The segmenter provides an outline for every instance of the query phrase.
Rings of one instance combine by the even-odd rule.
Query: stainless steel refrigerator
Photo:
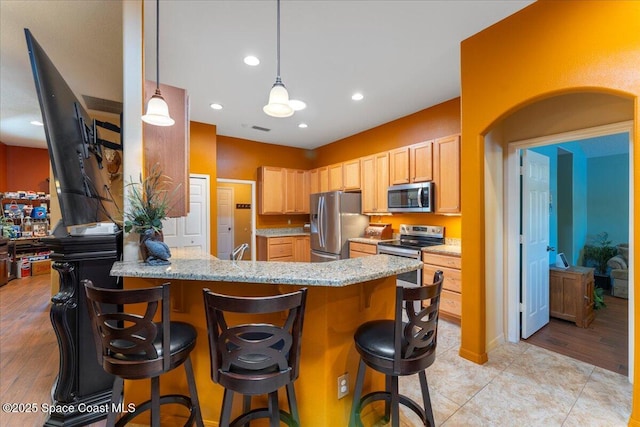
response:
[[[362,237],[370,219],[361,213],[361,195],[357,193],[346,193],[339,191],[322,193],[312,194],[310,202],[311,216],[310,232],[311,254],[311,262],[324,262],[348,258],[348,239],[356,237]]]

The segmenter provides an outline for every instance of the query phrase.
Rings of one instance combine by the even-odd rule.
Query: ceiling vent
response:
[[[259,126],[254,125],[253,127],[252,125],[252,129],[258,130],[261,131],[268,132],[272,129],[266,128]]]
[[[90,110],[101,111],[116,114],[121,114],[123,110],[123,106],[122,102],[113,101],[95,97],[86,95],[82,95],[84,101],[86,106]]]

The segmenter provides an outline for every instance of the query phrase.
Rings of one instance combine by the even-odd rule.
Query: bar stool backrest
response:
[[[443,273],[439,270],[434,276],[434,283],[430,285],[425,285],[418,287],[407,287],[397,286],[396,293],[394,344],[394,373],[402,374],[408,371],[418,371],[424,369],[432,363],[431,354],[434,358],[437,341],[437,333],[438,311],[443,280]],[[408,320],[403,322],[403,306]]]
[[[162,357],[170,354],[170,292],[168,283],[155,287],[139,289],[105,289],[94,286],[90,280],[83,280],[87,299],[90,319],[92,323],[95,346],[103,367],[107,372],[126,378],[142,378],[155,376],[170,369],[171,365],[170,357]],[[157,312],[161,305],[161,318],[159,323],[154,322]],[[160,352],[154,343],[161,339]],[[132,309],[132,305],[137,305],[137,309]],[[144,314],[139,314],[142,306]]]
[[[245,387],[241,384],[253,379],[254,389],[251,394],[268,393],[296,379],[299,374],[299,362],[302,330],[306,300],[306,289],[287,294],[262,297],[242,297],[219,294],[203,289],[208,332],[211,363],[211,377],[213,381],[233,390]],[[255,322],[257,315],[276,314],[263,322]],[[283,320],[279,324],[273,320]]]

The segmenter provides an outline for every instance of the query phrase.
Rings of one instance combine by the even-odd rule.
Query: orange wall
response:
[[[301,169],[307,170],[312,168],[312,158],[313,154],[310,150],[263,143],[237,138],[218,135],[217,140],[217,150],[218,178],[249,180],[257,181],[257,169],[261,166],[270,166]],[[309,215],[257,215],[257,221],[256,228],[298,227],[309,221]]]
[[[218,174],[216,157],[217,145],[216,126],[197,122],[190,121],[190,152],[189,156],[190,162],[189,167],[190,173],[199,174],[205,174],[210,176],[210,246],[212,255],[217,253],[217,203],[216,180]]]
[[[7,146],[0,141],[0,192],[10,191],[7,187]]]
[[[484,234],[484,135],[494,124],[523,106],[550,96],[581,91],[604,91],[628,97],[634,101],[633,163],[640,166],[640,133],[638,117],[638,98],[640,94],[640,2],[608,1],[570,2],[539,1],[461,43],[462,109],[462,234],[463,271],[462,340],[460,354],[474,361],[486,360],[485,325],[486,312],[485,287],[485,243],[491,243],[492,236]],[[634,382],[632,415],[629,424],[640,426],[640,314],[636,308],[640,301],[639,297],[634,304]],[[634,230],[640,230],[640,198],[634,197]],[[636,189],[640,188],[640,174],[634,172],[632,180]],[[640,266],[640,251],[635,251],[633,261],[635,266]],[[636,232],[633,243],[637,249],[640,244],[640,233]],[[635,295],[640,295],[638,279],[634,281]]]
[[[349,137],[315,149],[316,157],[314,168],[353,159],[381,152],[427,140],[459,133],[461,129],[460,110],[460,97],[448,101]],[[456,238],[461,238],[461,220],[459,216],[447,216],[431,214],[395,214],[391,216],[371,216],[371,222],[391,223],[394,231],[399,232],[399,224],[421,224],[445,226],[445,237]]]
[[[427,140],[459,133],[461,129],[460,110],[460,97],[445,102],[426,109],[329,144],[315,149],[316,158],[313,167],[323,166],[377,153]]]
[[[0,191],[14,191],[19,190],[49,192],[49,159],[48,150],[44,149],[15,146],[6,146],[0,142],[0,163],[3,167],[0,173]]]

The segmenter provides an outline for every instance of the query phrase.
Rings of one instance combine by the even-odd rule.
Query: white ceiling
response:
[[[217,125],[218,134],[283,145],[314,148],[437,104],[460,95],[459,45],[461,41],[528,5],[531,1],[469,0],[447,1],[343,1],[283,0],[281,6],[281,76],[292,98],[306,101],[308,108],[284,119],[272,118],[261,112],[276,74],[276,1],[216,1],[162,0],[160,6],[160,82],[188,89],[192,120]],[[86,95],[122,102],[122,4],[118,1],[2,1],[0,5],[0,108],[0,141],[9,145],[45,147],[44,130],[28,123],[41,118],[29,64],[23,28],[29,28],[78,97]],[[155,1],[145,1],[146,76],[155,81]],[[262,64],[252,68],[243,64],[243,57],[249,54],[259,57]],[[364,93],[364,100],[355,103],[350,97],[355,90]],[[208,106],[213,102],[224,104],[224,110],[214,111]],[[272,129],[268,132],[251,129],[253,125]],[[308,123],[308,129],[297,128],[299,122]]]

